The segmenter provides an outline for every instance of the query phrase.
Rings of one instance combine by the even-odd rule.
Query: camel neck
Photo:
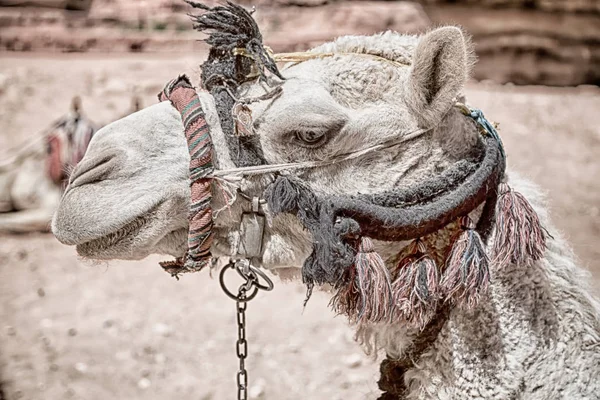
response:
[[[430,349],[437,339],[440,332],[447,322],[453,307],[450,302],[443,302],[437,309],[435,316],[416,337],[412,343],[401,358],[392,358],[388,355],[382,362],[380,366],[380,378],[378,385],[382,393],[378,400],[393,400],[404,399],[407,394],[407,388],[405,384],[404,377],[405,373],[412,368],[418,363],[423,353]]]

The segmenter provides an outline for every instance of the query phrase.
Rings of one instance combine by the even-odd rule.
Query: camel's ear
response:
[[[468,78],[471,62],[471,51],[470,44],[458,27],[443,27],[434,30],[421,37],[414,53],[409,81],[407,97],[408,105],[415,114],[423,127],[430,127],[438,123],[452,105],[454,100],[459,94]]]

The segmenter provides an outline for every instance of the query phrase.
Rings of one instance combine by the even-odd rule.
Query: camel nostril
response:
[[[92,157],[89,159],[84,158],[77,166],[73,172],[70,179],[68,189],[70,189],[104,180],[109,176],[112,171],[114,171],[118,164],[119,155],[115,155],[115,153],[107,154],[98,157]]]

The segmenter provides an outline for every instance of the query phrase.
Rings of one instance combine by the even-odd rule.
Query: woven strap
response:
[[[180,112],[184,126],[185,134],[190,155],[189,175],[191,183],[191,200],[189,216],[188,249],[182,268],[170,272],[174,274],[181,272],[194,272],[199,270],[210,263],[211,257],[210,249],[213,241],[212,232],[213,221],[211,203],[212,196],[211,191],[212,178],[206,177],[214,171],[213,160],[213,146],[209,128],[198,95],[187,77],[182,75],[168,83],[165,88],[158,96],[160,101],[169,100],[174,107]]]

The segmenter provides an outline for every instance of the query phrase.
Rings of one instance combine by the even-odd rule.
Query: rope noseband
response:
[[[213,146],[209,128],[198,95],[187,77],[183,75],[168,83],[165,88],[158,96],[160,101],[168,100],[180,112],[184,127],[184,130],[190,156],[189,172],[191,195],[190,211],[188,215],[189,226],[188,235],[188,250],[184,259],[177,262],[166,262],[161,264],[165,270],[175,276],[179,273],[198,271],[210,263],[211,257],[210,249],[213,241],[212,229],[213,223],[213,215],[211,206],[212,194],[211,188],[212,180],[209,176],[214,170],[213,161]]]

